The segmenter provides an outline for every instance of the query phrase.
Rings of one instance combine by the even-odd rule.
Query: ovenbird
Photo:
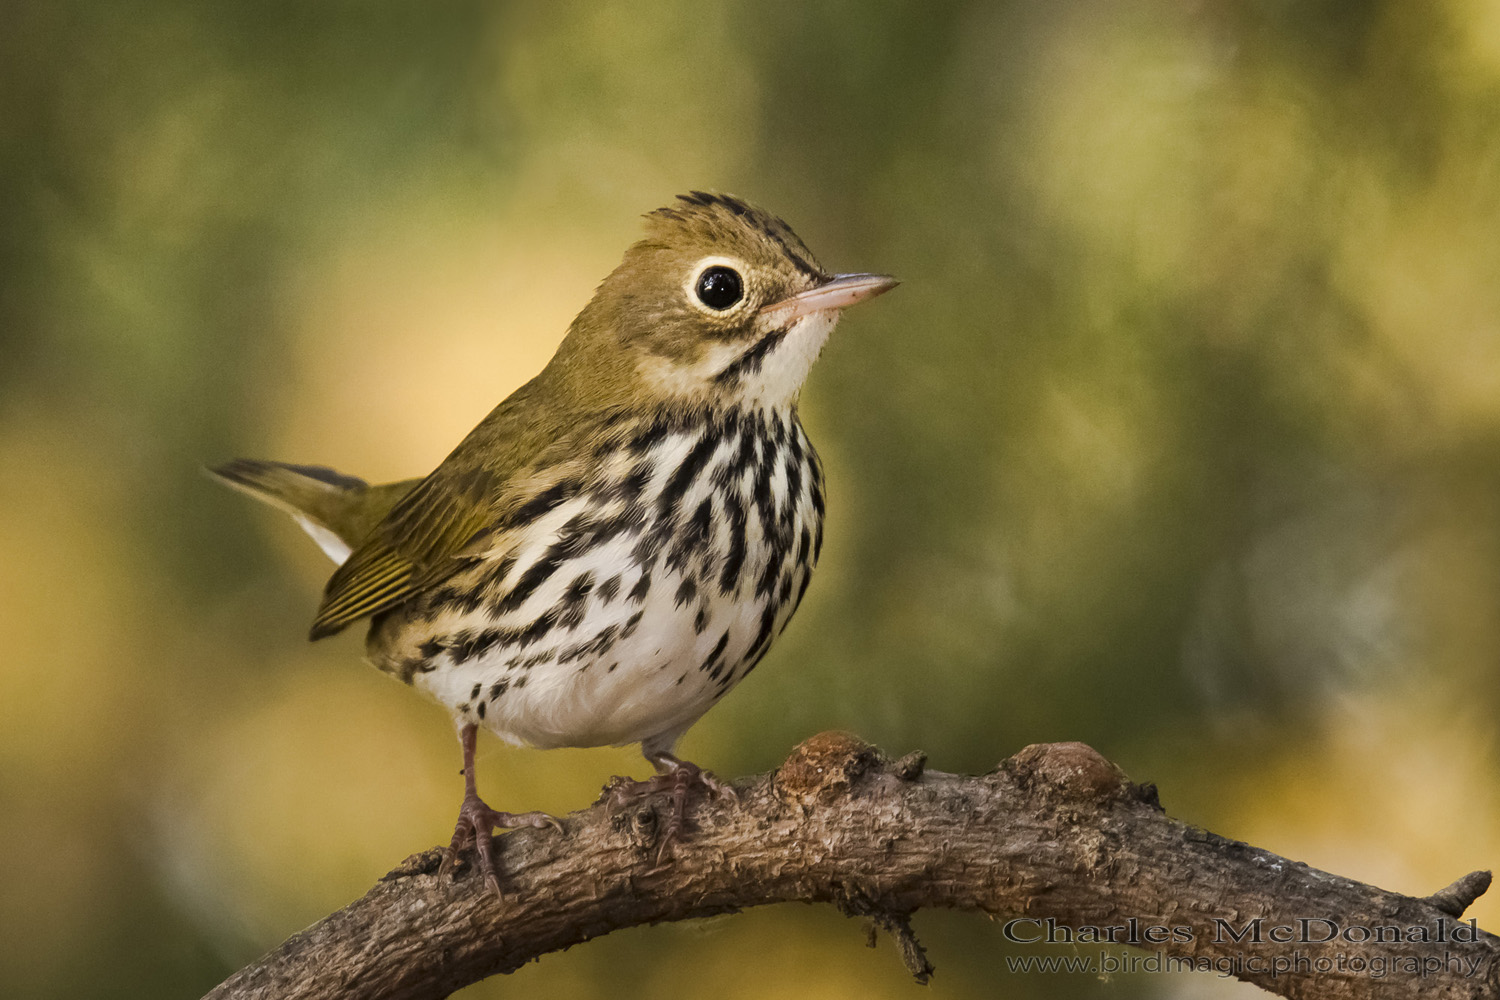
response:
[[[823,543],[824,487],[820,462],[797,416],[798,392],[843,308],[891,289],[896,279],[879,274],[827,274],[785,222],[732,196],[694,192],[646,216],[647,232],[598,288],[543,371],[503,401],[427,477],[374,486],[326,468],[240,459],[213,471],[223,481],[292,514],[337,563],[310,632],[316,640],[369,617],[368,659],[449,709],[460,733],[466,788],[448,859],[473,843],[485,878],[498,893],[492,845],[493,828],[557,823],[541,813],[511,814],[492,809],[477,795],[474,774],[475,731],[483,726],[509,741],[543,748],[640,744],[657,777],[613,786],[617,801],[664,788],[672,792],[660,849],[680,835],[689,788],[730,789],[672,751],[680,736],[759,662],[801,601]]]

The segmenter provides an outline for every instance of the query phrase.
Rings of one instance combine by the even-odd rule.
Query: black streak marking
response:
[[[664,487],[659,499],[659,510],[661,515],[665,516],[675,509],[692,483],[703,469],[719,442],[718,436],[707,432],[690,451]]]
[[[629,442],[627,446],[631,452],[638,455],[643,454],[650,450],[664,439],[670,431],[670,424],[665,420],[659,419],[654,421],[643,431],[634,436]]]
[[[583,485],[578,479],[563,479],[535,496],[512,513],[507,519],[507,524],[512,527],[523,526],[532,522],[554,509],[579,491]]]
[[[576,546],[579,550],[599,545],[629,531],[639,531],[644,524],[646,515],[644,508],[638,503],[632,503],[621,513],[601,521],[591,521],[579,530],[580,538]],[[570,548],[575,547],[570,537],[568,543]]]
[[[763,649],[750,659],[741,676],[742,680],[759,664],[768,650]]]
[[[680,570],[686,567],[692,555],[707,546],[712,526],[712,500],[705,498],[699,505],[692,516],[683,527],[667,559],[669,569]]]
[[[614,489],[617,498],[629,501],[637,500],[644,491],[653,471],[652,466],[646,462],[640,462],[635,466],[630,474],[618,483]]]
[[[767,441],[763,457],[756,474],[753,488],[755,505],[759,515],[763,536],[768,542],[776,537],[776,516],[772,480],[772,475],[774,464],[774,455]]]
[[[554,607],[545,612],[517,635],[516,640],[517,644],[522,647],[528,646],[538,641],[546,635],[557,621],[559,616],[558,609]]]
[[[517,562],[514,553],[508,553],[495,562],[494,566],[485,573],[479,589],[492,588],[500,588]]]
[[[749,656],[754,657],[764,652],[772,637],[772,632],[777,611],[777,607],[775,603],[768,602],[762,612],[760,627],[750,648]]]
[[[637,629],[642,619],[644,611],[638,611],[626,621],[620,632],[620,638],[624,639],[630,637]]]
[[[726,494],[726,518],[728,522],[729,548],[722,567],[719,579],[719,589],[724,596],[729,596],[737,588],[746,553],[746,535],[747,519],[743,504],[737,492],[732,491]]]
[[[466,662],[482,655],[499,642],[509,633],[499,629],[490,629],[479,632],[466,631],[457,635],[451,649],[451,656],[455,664]],[[476,693],[471,693],[471,699],[479,697]]]
[[[727,474],[734,479],[739,479],[753,466],[755,459],[755,448],[757,437],[752,427],[747,426],[741,431],[739,447],[726,470]]]
[[[802,477],[802,466],[800,462],[795,460],[789,454],[785,463],[785,470],[787,497],[788,502],[786,510],[789,514],[793,509],[801,493]]]
[[[601,655],[613,646],[618,636],[619,627],[613,625],[607,627],[590,639],[562,649],[558,654],[557,661],[560,664],[568,663],[592,654]]]
[[[565,604],[574,604],[581,603],[594,588],[594,575],[592,571],[586,571],[575,578],[565,591],[562,599]]]
[[[494,604],[494,611],[503,614],[520,607],[532,593],[556,571],[563,558],[559,545],[555,544],[524,572],[513,588]]]
[[[768,560],[757,584],[756,593],[757,597],[767,597],[773,593],[780,568],[780,559],[773,556]]]
[[[805,594],[811,579],[811,574],[810,567],[804,567],[795,600],[792,606],[794,611],[799,606]]]
[[[644,601],[649,592],[651,581],[651,577],[649,571],[643,571],[638,581],[632,588],[628,595],[631,600],[637,602]]]
[[[788,332],[787,328],[780,328],[764,336],[740,355],[715,376],[715,383],[722,385],[730,385],[739,381],[747,375],[755,374],[760,370],[767,355],[777,347],[785,338]]]
[[[707,658],[700,668],[701,671],[713,671],[713,676],[717,676],[717,662],[727,647],[729,636],[729,630],[725,630]]]
[[[456,586],[448,586],[433,592],[426,602],[428,607],[444,611],[453,610],[466,614],[476,611],[484,602],[484,593],[480,587],[469,587],[461,589]]]

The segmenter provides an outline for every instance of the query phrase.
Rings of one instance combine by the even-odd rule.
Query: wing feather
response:
[[[313,640],[334,634],[356,621],[407,602],[417,591],[438,585],[464,566],[478,538],[485,536],[519,489],[516,473],[538,461],[568,452],[569,423],[541,420],[546,404],[538,397],[536,380],[521,388],[494,410],[435,471],[402,496],[330,578],[310,633]]]
[[[446,575],[442,570],[459,553],[473,536],[487,525],[489,504],[453,495],[446,485],[442,466],[400,501],[375,531],[330,578],[310,633],[314,639],[334,634],[359,619],[384,611],[409,599],[419,578],[425,586]]]

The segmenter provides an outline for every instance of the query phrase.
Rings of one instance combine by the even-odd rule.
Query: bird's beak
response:
[[[774,314],[776,322],[789,322],[817,312],[844,308],[879,295],[893,288],[900,282],[890,275],[856,273],[836,275],[820,286],[794,295],[763,307],[762,314]]]

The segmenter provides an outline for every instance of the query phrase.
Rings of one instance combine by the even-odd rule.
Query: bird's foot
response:
[[[473,792],[469,792],[463,800],[452,840],[440,869],[440,873],[451,871],[463,850],[471,845],[475,848],[480,872],[497,897],[503,898],[494,860],[493,831],[497,828],[550,827],[561,832],[563,827],[556,818],[541,812],[532,812],[517,814],[498,811],[491,808]]]
[[[690,791],[697,786],[713,796],[738,801],[738,794],[733,786],[694,764],[667,754],[650,758],[659,770],[657,774],[645,780],[638,780],[626,777],[614,777],[604,788],[599,801],[606,802],[613,809],[627,808],[661,792],[670,792],[669,807],[657,838],[656,865],[662,864],[671,845],[680,841],[686,828],[686,808]]]

